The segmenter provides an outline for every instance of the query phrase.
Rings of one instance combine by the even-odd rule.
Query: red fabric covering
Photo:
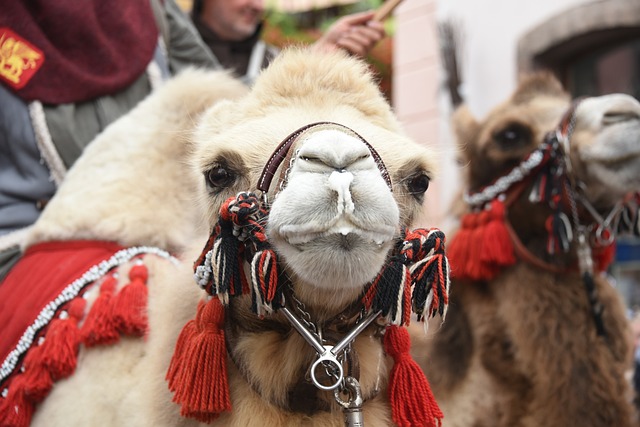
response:
[[[0,323],[2,330],[0,337],[0,362],[4,361],[9,353],[17,344],[25,330],[37,317],[41,310],[59,294],[64,288],[83,274],[91,267],[109,258],[123,247],[117,244],[103,241],[68,241],[64,242],[47,242],[30,247],[19,262],[10,272],[0,286]]]
[[[3,1],[0,17],[0,52],[6,65],[0,70],[0,81],[19,97],[26,101],[38,100],[51,104],[80,102],[120,91],[135,81],[145,70],[152,58],[157,44],[158,34],[154,16],[149,2],[137,0],[41,0],[19,1]],[[17,49],[14,41],[20,41],[34,49]],[[38,58],[34,58],[34,51],[43,53]]]

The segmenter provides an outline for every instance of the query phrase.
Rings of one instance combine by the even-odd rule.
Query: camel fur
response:
[[[627,426],[633,425],[632,395],[624,374],[630,367],[631,353],[629,327],[620,295],[603,274],[596,274],[595,281],[598,298],[603,307],[605,336],[597,336],[593,316],[581,277],[575,269],[576,261],[575,245],[569,254],[547,255],[545,222],[550,208],[529,202],[529,191],[525,190],[508,211],[508,220],[526,248],[537,257],[561,270],[553,272],[519,259],[490,280],[456,279],[456,265],[452,257],[452,301],[446,322],[435,336],[414,341],[413,354],[423,364],[445,416],[444,427]],[[506,173],[541,143],[547,132],[555,130],[571,101],[555,79],[545,73],[525,78],[511,98],[490,112],[484,120],[478,122],[464,105],[454,113],[453,126],[458,140],[465,190],[477,191]],[[585,99],[577,108],[575,127],[570,139],[571,175],[584,183],[584,196],[603,214],[628,193],[639,190],[638,147],[640,105],[626,94]],[[591,218],[581,210],[581,218],[588,224]]]
[[[114,240],[124,245],[154,245],[176,254],[177,264],[147,254],[143,259],[148,269],[148,331],[144,339],[122,337],[117,345],[87,349],[81,346],[77,370],[71,377],[57,382],[32,419],[32,426],[73,426],[77,425],[180,426],[201,425],[197,421],[183,417],[164,379],[181,329],[193,317],[204,294],[193,281],[193,265],[217,219],[221,202],[241,191],[254,190],[263,166],[276,145],[294,130],[313,122],[337,122],[354,130],[376,149],[385,164],[394,186],[390,192],[367,148],[348,133],[333,129],[313,131],[298,146],[285,188],[271,187],[270,197],[274,204],[267,231],[295,293],[315,322],[321,323],[334,318],[357,299],[382,266],[402,226],[408,226],[420,212],[428,182],[434,175],[434,158],[427,149],[406,137],[365,64],[339,52],[320,55],[294,49],[283,53],[261,76],[250,92],[226,74],[191,71],[176,78],[99,136],[80,158],[32,231],[27,245],[50,240],[87,239]],[[308,413],[286,410],[290,393],[315,358],[315,351],[287,325],[280,313],[268,316],[268,321],[280,325],[275,330],[249,329],[261,320],[250,311],[250,296],[232,298],[227,316],[252,319],[234,339],[234,359],[241,361],[241,369],[229,358],[227,362],[232,409],[210,423],[217,426],[344,426],[343,415],[331,392],[317,392],[317,398],[326,409]],[[366,425],[372,427],[394,425],[386,390],[391,361],[376,334],[381,329],[374,323],[355,339],[354,350],[358,355]],[[120,276],[125,276],[132,263],[120,267]],[[320,280],[331,271],[334,281]],[[89,303],[98,291],[92,288]]]

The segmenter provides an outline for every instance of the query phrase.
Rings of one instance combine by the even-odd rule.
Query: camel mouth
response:
[[[617,166],[624,163],[631,162],[640,159],[640,144],[622,143],[614,144],[600,148],[601,147],[595,147],[588,151],[584,152],[582,156],[585,161],[590,162],[596,162],[605,165]]]
[[[289,244],[296,247],[302,248],[306,245],[327,237],[333,237],[337,247],[348,246],[357,240],[371,245],[380,247],[385,243],[393,239],[395,232],[389,227],[381,227],[376,230],[368,230],[352,226],[344,225],[337,225],[325,230],[301,232],[295,232],[296,226],[281,227],[280,232],[281,237]]]
[[[598,159],[598,163],[599,163],[605,167],[613,170],[618,169],[625,169],[630,167],[637,168],[640,166],[640,154],[634,155],[620,156],[616,158],[610,158]]]
[[[337,287],[358,288],[363,286],[374,278],[382,266],[396,236],[396,228],[388,225],[379,225],[365,229],[348,222],[343,219],[328,227],[313,227],[308,224],[281,226],[271,234],[274,249],[280,254],[288,267],[309,283],[320,288],[333,289]]]
[[[378,224],[367,226],[363,224],[355,224],[358,220],[352,217],[348,218],[341,216],[336,218],[330,223],[322,226],[311,224],[297,224],[283,225],[276,231],[286,243],[302,251],[311,246],[315,246],[321,241],[330,246],[347,251],[354,248],[367,247],[372,249],[381,248],[395,237],[396,227],[383,224]]]
[[[640,168],[640,146],[634,150],[608,150],[606,152],[595,155],[585,156],[585,160],[590,164],[589,169],[596,175],[605,173],[608,178],[603,182],[608,182],[612,185],[620,185],[627,181],[639,182],[640,176],[637,172]]]
[[[315,249],[322,245],[327,247],[334,251],[347,253],[362,249],[368,250],[379,251],[385,250],[385,244],[391,239],[382,239],[369,233],[349,232],[340,232],[338,233],[324,233],[312,236],[307,235],[299,240],[295,239],[285,239],[286,243],[302,252]]]

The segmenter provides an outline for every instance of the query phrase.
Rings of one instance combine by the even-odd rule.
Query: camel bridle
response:
[[[410,355],[410,339],[405,327],[409,324],[412,310],[421,321],[439,315],[444,318],[448,302],[449,283],[449,266],[444,251],[445,236],[439,229],[418,229],[410,231],[403,227],[384,265],[374,280],[365,286],[360,297],[338,316],[338,321],[316,322],[295,295],[284,265],[267,239],[266,230],[270,207],[268,195],[273,178],[282,165],[276,194],[287,186],[289,171],[294,163],[297,142],[305,143],[304,136],[325,129],[337,130],[357,139],[366,145],[383,179],[392,192],[392,183],[389,173],[378,153],[362,136],[346,126],[331,122],[319,122],[304,126],[287,136],[276,148],[265,165],[256,187],[261,193],[260,197],[250,192],[242,192],[224,202],[210,237],[195,264],[195,280],[208,296],[199,306],[196,318],[186,325],[181,332],[167,376],[170,390],[174,392],[174,401],[182,405],[182,414],[206,422],[231,409],[231,405],[225,372],[227,352],[234,363],[238,359],[225,343],[232,344],[224,332],[233,330],[227,322],[233,320],[233,314],[225,315],[225,307],[230,305],[232,296],[251,295],[251,311],[257,316],[254,325],[265,319],[264,327],[282,329],[282,322],[269,316],[278,312],[317,354],[308,371],[311,384],[318,390],[332,392],[334,400],[342,409],[347,426],[363,426],[362,406],[365,400],[377,396],[377,387],[367,396],[363,396],[359,383],[358,357],[352,344],[358,335],[375,324],[374,337],[382,340],[384,351],[395,361],[388,387],[393,419],[399,425],[431,425],[442,417],[423,372]],[[206,379],[196,390],[184,379],[191,377],[199,369],[193,360],[208,360],[204,365],[217,367],[214,376],[223,380]],[[207,346],[215,347],[218,351],[202,353]],[[239,363],[238,369],[247,380],[248,375]],[[244,263],[249,267],[250,276],[245,277]],[[211,396],[209,401],[203,401],[199,395]]]
[[[601,215],[585,196],[586,185],[571,175],[572,167],[570,158],[571,148],[571,139],[576,123],[576,111],[582,99],[576,99],[564,114],[556,130],[547,133],[542,144],[523,159],[521,163],[489,185],[474,193],[466,192],[463,198],[472,210],[477,212],[487,208],[491,203],[497,200],[504,204],[504,223],[516,256],[523,261],[553,273],[563,273],[576,269],[582,278],[590,303],[598,335],[606,335],[602,317],[602,305],[598,299],[594,281],[594,258],[602,258],[598,269],[603,271],[611,260],[604,257],[610,256],[616,236],[623,232],[639,232],[638,208],[640,200],[640,193],[631,194],[616,203],[607,214]],[[509,208],[528,188],[530,192],[528,198],[531,203],[546,202],[553,212],[546,224],[549,236],[546,250],[548,254],[569,253],[573,242],[576,246],[577,266],[563,268],[545,261],[528,250],[510,223],[507,213]],[[591,219],[585,222],[579,211],[581,205]]]

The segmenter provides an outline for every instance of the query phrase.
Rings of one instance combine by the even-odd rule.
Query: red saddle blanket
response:
[[[101,241],[59,241],[42,243],[30,247],[0,285],[0,323],[2,330],[0,337],[0,417],[3,426],[28,426],[36,405],[48,395],[56,381],[74,373],[81,344],[86,348],[118,342],[121,334],[141,336],[146,332],[147,324],[146,305],[148,272],[140,256],[151,253],[169,259],[173,258],[161,249],[150,247],[124,248],[116,243]],[[114,273],[118,267],[132,260],[136,260],[128,271],[128,280],[118,286],[119,281]],[[100,288],[98,293],[88,310],[85,293],[94,285]]]
[[[3,325],[0,340],[0,360],[4,361],[8,355],[15,347],[28,326],[32,324],[45,306],[56,298],[64,288],[78,278],[91,267],[109,258],[123,247],[115,243],[100,241],[69,241],[67,242],[46,242],[28,248],[20,261],[10,272],[0,286],[0,325]]]

